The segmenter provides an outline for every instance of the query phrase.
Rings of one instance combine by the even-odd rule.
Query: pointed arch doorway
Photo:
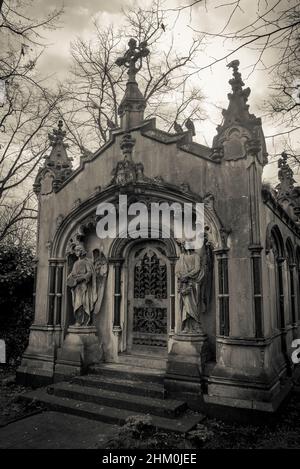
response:
[[[133,246],[129,254],[128,263],[128,291],[127,314],[127,344],[126,349],[127,353],[144,352],[151,355],[155,354],[166,355],[168,350],[168,340],[171,327],[171,303],[170,299],[171,279],[171,267],[164,244],[160,242],[150,241],[146,241]]]

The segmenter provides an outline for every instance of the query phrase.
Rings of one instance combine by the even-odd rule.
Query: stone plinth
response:
[[[165,388],[171,392],[180,392],[185,391],[188,393],[199,393],[201,390],[202,375],[205,362],[206,361],[208,352],[207,348],[207,335],[203,333],[181,333],[173,336],[173,342],[170,353],[168,355],[165,383]]]
[[[16,375],[17,383],[22,385],[35,387],[47,385],[53,382],[53,377],[57,347],[59,347],[61,334],[61,326],[54,326],[33,324],[30,329],[29,343],[27,348],[23,355],[21,364],[18,368]]]
[[[205,403],[216,406],[233,407],[268,412],[275,412],[286,397],[291,388],[291,381],[288,377],[287,370],[287,364],[281,350],[281,334],[277,333],[277,337],[269,338],[243,338],[221,337],[217,338],[217,354],[218,360],[215,366],[210,369],[210,373],[207,379],[207,393],[204,397]]]
[[[74,375],[82,374],[87,368],[90,365],[96,364],[100,362],[103,356],[102,347],[96,335],[96,328],[92,326],[83,327],[85,326],[70,326],[62,346],[57,352],[57,359],[55,367],[54,380],[56,382]]]

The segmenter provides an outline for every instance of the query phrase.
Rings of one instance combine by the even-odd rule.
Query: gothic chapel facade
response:
[[[38,236],[35,297],[35,319],[31,327],[29,342],[17,374],[20,383],[37,385],[63,381],[75,376],[106,369],[126,370],[127,375],[141,367],[144,374],[159,374],[166,392],[200,406],[218,405],[274,412],[289,392],[297,367],[292,360],[292,341],[300,337],[300,188],[296,186],[285,153],[279,161],[279,185],[274,189],[262,183],[262,171],[267,162],[267,151],[260,119],[249,113],[248,98],[251,90],[244,87],[237,60],[230,63],[234,75],[230,80],[229,104],[210,148],[193,141],[193,128],[178,128],[175,134],[157,129],[155,119],[144,120],[145,101],[136,80],[143,56],[149,53],[144,43],[139,46],[131,39],[128,52],[117,63],[128,68],[128,83],[119,110],[121,126],[110,130],[109,142],[93,154],[81,159],[80,166],[74,171],[67,153],[61,121],[50,136],[52,149],[38,173],[34,186],[39,202]],[[151,202],[203,203],[205,224],[205,277],[188,276],[189,262],[200,272],[197,258],[186,252],[174,237],[132,238],[99,239],[96,234],[97,208],[101,202],[109,202],[118,206],[119,195],[127,195],[128,204],[143,201],[148,207]],[[183,330],[183,306],[192,288],[206,285],[201,308],[198,296],[189,300],[189,308],[196,297],[197,312],[190,314],[191,324]],[[183,293],[178,275],[185,267],[191,288]]]

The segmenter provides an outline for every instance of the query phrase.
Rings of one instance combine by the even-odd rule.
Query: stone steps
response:
[[[55,385],[48,388],[50,393],[52,393],[58,397],[64,397],[81,401],[90,402],[97,404],[101,404],[115,408],[119,408],[137,412],[147,413],[170,418],[174,418],[184,411],[187,406],[185,402],[172,399],[159,399],[151,397],[139,396],[137,399],[137,395],[125,393],[104,389],[98,389],[93,387],[80,385],[72,383],[63,382]]]
[[[45,405],[46,408],[53,410],[67,413],[102,422],[120,425],[124,424],[127,418],[134,415],[135,416],[143,417],[146,414],[139,412],[133,412],[129,410],[111,407],[94,403],[95,402],[77,401],[79,400],[49,394],[45,388],[40,389],[21,395],[22,399],[30,401],[34,400],[36,402]],[[198,423],[202,421],[204,417],[201,415],[195,415],[186,413],[176,418],[169,418],[153,415],[151,415],[152,426],[161,430],[185,433],[191,430]]]
[[[103,389],[115,391],[120,392],[126,392],[131,395],[143,396],[148,397],[165,399],[166,393],[163,384],[158,383],[146,382],[140,382],[136,380],[122,379],[116,378],[112,376],[90,375],[85,376],[79,376],[72,379],[73,383],[83,386],[87,386],[99,389]]]
[[[90,373],[94,375],[116,377],[123,380],[125,379],[137,381],[157,383],[163,384],[165,374],[165,370],[150,368],[145,368],[141,366],[134,366],[129,364],[127,365],[119,363],[107,363],[103,364],[94,366],[89,369]]]
[[[92,367],[88,375],[73,377],[69,382],[59,382],[46,388],[41,388],[22,396],[23,399],[34,400],[53,410],[59,411],[113,424],[123,424],[128,417],[136,415],[137,416],[150,415],[153,425],[163,430],[170,430],[182,432],[187,432],[203,419],[203,416],[193,415],[188,409],[185,401],[168,398],[164,388],[165,367],[163,363],[164,359],[160,356],[145,356],[140,354],[130,355],[123,354],[124,363],[105,363]],[[145,365],[151,365],[151,369]]]

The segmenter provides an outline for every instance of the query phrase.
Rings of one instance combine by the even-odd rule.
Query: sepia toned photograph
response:
[[[20,0],[0,0],[0,450],[9,450],[48,450],[50,459],[56,449],[85,450],[84,462],[135,467],[146,464],[199,465],[203,454],[217,450],[300,450],[300,3],[296,0]],[[72,451],[70,463],[81,457]]]

